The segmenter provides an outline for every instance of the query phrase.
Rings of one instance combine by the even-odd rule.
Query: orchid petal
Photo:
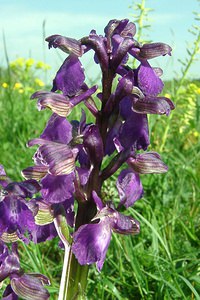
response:
[[[11,280],[11,286],[14,292],[20,297],[27,300],[37,300],[39,299],[44,300],[48,300],[50,296],[48,291],[43,287],[43,280],[42,280],[38,277],[32,275],[24,274],[20,276],[14,276]]]
[[[42,196],[48,204],[49,203],[59,203],[71,198],[75,190],[74,189],[74,182],[73,184],[74,178],[74,173],[72,173],[68,175],[62,175],[58,176],[48,175],[42,179],[41,183],[42,187],[41,192]]]
[[[49,44],[49,49],[52,47],[61,49],[63,51],[70,54],[72,53],[78,56],[82,56],[83,52],[81,45],[81,44],[78,40],[55,34],[50,36],[45,39]]]
[[[167,172],[168,168],[162,161],[159,154],[155,152],[148,152],[140,154],[139,154],[134,158],[130,158],[128,162],[135,172],[143,174],[158,173],[163,173]]]
[[[72,125],[64,118],[55,114],[53,114],[50,118],[46,126],[46,127],[40,137],[41,137],[41,139],[47,140],[60,143],[67,144],[71,141],[72,137]]]
[[[141,198],[143,194],[143,190],[141,181],[140,180],[139,175],[135,173],[132,170],[128,169],[124,169],[126,170],[122,170],[118,178],[117,183],[117,187],[120,198],[120,202],[121,206],[122,204],[127,208],[133,205],[135,201]]]
[[[144,99],[140,100],[140,99],[133,102],[133,111],[137,112],[135,113],[148,114],[161,114],[159,115],[166,114],[167,116],[171,113],[169,112],[175,108],[175,107],[172,101],[169,99],[165,97],[145,97]]]
[[[82,265],[96,263],[98,271],[102,269],[106,254],[108,247],[110,243],[111,235],[110,223],[108,218],[104,219],[106,220],[100,222],[96,224],[88,224],[80,226],[77,232],[73,235],[74,241],[72,246],[72,250],[78,261]]]
[[[84,71],[82,66],[79,60],[76,56],[72,55],[70,55],[64,62],[58,71],[55,78],[53,82],[53,85],[52,92],[54,92],[57,90],[61,90],[65,96],[71,97],[75,95],[80,92],[80,91],[85,79]]]
[[[148,43],[150,44],[145,44],[140,48],[139,57],[146,59],[151,59],[159,56],[163,56],[167,54],[170,55],[171,55],[172,48],[168,45],[163,43]]]
[[[144,62],[139,66],[138,71],[138,76],[137,74],[138,80],[138,85],[141,90],[145,95],[150,96],[157,96],[162,90],[164,85],[160,78],[157,75],[151,66],[146,62]]]
[[[128,216],[126,216],[120,213],[116,212],[114,214],[114,223],[112,227],[113,231],[117,233],[126,235],[127,234],[138,234],[140,230],[140,225],[138,221]]]

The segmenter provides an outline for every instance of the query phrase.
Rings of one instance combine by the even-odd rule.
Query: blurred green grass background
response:
[[[198,57],[200,42],[199,27],[194,34],[194,45],[188,52],[188,56],[184,61],[180,61],[182,68],[182,73],[180,77],[166,82],[163,94],[169,97],[174,101],[176,108],[169,117],[161,116],[149,116],[151,143],[150,149],[159,152],[169,168],[168,173],[163,175],[149,175],[141,176],[145,192],[144,197],[129,209],[129,214],[141,222],[141,233],[135,237],[114,235],[113,236],[101,275],[96,271],[95,266],[91,266],[87,291],[88,299],[117,299],[121,300],[142,299],[152,300],[191,299],[200,299],[200,213],[200,118],[200,78],[188,78],[188,73],[192,65]],[[20,171],[28,166],[32,165],[32,156],[35,149],[26,149],[26,143],[29,139],[39,136],[51,114],[50,111],[37,112],[36,103],[29,100],[32,93],[37,90],[50,88],[40,79],[49,67],[42,62],[38,62],[31,58],[27,59],[20,58],[13,62],[8,62],[7,68],[0,68],[0,114],[1,118],[0,127],[0,150],[1,156],[0,163],[4,165],[8,175],[14,180],[21,180]],[[57,299],[58,290],[62,267],[63,251],[57,247],[58,240],[56,239],[45,244],[35,245],[26,245],[20,244],[20,252],[22,256],[22,266],[30,272],[41,272],[49,277],[52,284],[49,290],[51,294],[51,299]],[[106,186],[104,193],[107,198],[118,199],[115,184],[115,177]],[[138,5],[138,23],[141,27],[140,37],[142,41],[142,32],[146,28],[141,21],[147,18],[147,11]],[[80,114],[80,109],[76,108],[69,119],[76,119]]]

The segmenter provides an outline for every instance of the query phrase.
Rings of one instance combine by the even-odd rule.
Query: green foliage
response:
[[[19,179],[20,174],[20,170],[28,165],[32,164],[32,155],[35,150],[25,148],[28,140],[40,134],[44,126],[45,122],[50,114],[49,112],[44,111],[42,118],[35,107],[35,103],[30,104],[30,96],[34,91],[45,88],[44,82],[38,78],[41,72],[45,72],[48,66],[41,62],[36,62],[32,59],[17,58],[19,59],[9,63],[7,69],[0,68],[0,108],[1,122],[0,131],[1,143],[0,147],[1,153],[1,163],[5,164],[9,176],[15,179]]]
[[[149,17],[149,13],[154,10],[146,7],[146,0],[142,0],[138,2],[132,0],[132,4],[129,8],[135,13],[131,15],[134,21],[137,25],[136,40],[142,43],[149,41],[147,32],[150,28],[151,26],[151,22],[150,24],[151,19]]]
[[[143,199],[137,201],[134,207],[129,209],[129,214],[141,222],[141,233],[135,237],[114,235],[108,253],[106,261],[101,274],[96,271],[95,266],[91,267],[87,291],[89,300],[97,299],[108,300],[116,299],[121,300],[143,299],[147,300],[200,299],[200,244],[199,240],[200,232],[200,202],[199,197],[200,191],[200,80],[188,80],[187,75],[191,66],[197,58],[200,41],[199,30],[193,29],[194,39],[194,48],[188,52],[188,58],[182,62],[182,77],[175,81],[166,82],[164,94],[172,99],[176,105],[176,110],[168,117],[153,116],[149,117],[151,136],[151,149],[160,152],[162,159],[169,165],[169,172],[165,175],[146,175],[142,177],[145,194]],[[38,69],[45,71],[47,66],[41,63],[30,60],[19,59],[9,64],[8,69],[0,69],[0,108],[1,120],[0,133],[1,141],[0,146],[1,162],[5,167],[10,177],[16,180],[20,180],[20,170],[32,164],[31,158],[35,149],[26,149],[26,142],[31,138],[38,136],[42,131],[51,111],[45,111],[38,113],[35,102],[31,103],[29,99],[32,92],[45,87],[38,77]],[[29,272],[35,272],[42,273],[50,278],[52,284],[49,290],[51,294],[51,299],[57,299],[58,288],[62,270],[63,252],[58,247],[58,238],[45,244],[35,245],[26,245],[20,244],[20,254],[23,268]],[[104,197],[118,199],[115,183],[115,178],[105,186]],[[138,10],[138,23],[145,15],[145,1],[141,1],[137,6]],[[69,118],[74,119],[78,113],[77,109]],[[196,13],[197,22],[199,17]]]

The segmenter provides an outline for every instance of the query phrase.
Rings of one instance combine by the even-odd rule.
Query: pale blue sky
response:
[[[103,29],[110,19],[116,18],[119,19],[128,18],[134,22],[133,16],[134,11],[128,7],[134,2],[131,0],[103,0],[97,1],[83,0],[47,0],[20,0],[16,1],[12,0],[0,0],[0,28],[5,34],[9,59],[13,60],[18,57],[32,57],[38,60],[43,60],[44,54],[46,61],[52,66],[51,77],[61,62],[58,53],[54,50],[49,51],[46,44],[45,53],[44,52],[42,33],[42,24],[44,19],[46,22],[46,36],[54,34],[59,34],[71,37],[80,38],[88,34],[91,29],[96,29],[99,34],[103,34]],[[158,42],[158,41],[167,43],[171,45],[173,49],[173,55],[171,58],[167,57],[162,57],[151,62],[153,66],[160,65],[164,70],[164,78],[169,78],[174,76],[174,71],[180,69],[180,64],[177,63],[178,58],[184,58],[186,54],[186,41],[191,42],[193,37],[188,32],[188,30],[194,22],[193,11],[200,11],[200,4],[195,0],[147,0],[145,4],[155,10],[150,13],[152,27],[149,33],[149,38],[153,41]],[[191,77],[199,77],[199,70],[200,64],[198,61],[191,71]],[[3,47],[3,41],[0,44],[0,64],[5,64],[5,57]],[[87,57],[84,62],[87,64]],[[60,52],[63,58],[63,54]]]

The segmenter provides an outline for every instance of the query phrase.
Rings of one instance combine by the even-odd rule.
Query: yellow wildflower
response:
[[[171,94],[167,93],[166,92],[164,96],[168,98],[171,98]]]
[[[44,82],[38,78],[35,78],[35,83],[41,87],[45,86]]]
[[[188,85],[190,86],[189,87],[193,93],[195,93],[199,95],[200,93],[200,86],[199,88],[196,84],[192,83]]]
[[[21,88],[17,91],[21,94],[24,93],[24,89],[22,88]]]
[[[18,89],[22,88],[22,84],[18,82],[17,81],[14,85],[14,89]]]
[[[33,58],[30,58],[26,60],[25,64],[27,68],[31,68],[29,67],[33,66],[34,62],[35,62]]]
[[[192,83],[189,84],[189,89],[194,90],[192,91],[196,90],[197,86],[196,84]]]
[[[34,92],[34,88],[29,86],[30,87],[26,87],[26,89],[25,89],[27,93],[33,93]]]
[[[51,68],[49,65],[41,61],[39,61],[37,62],[35,67],[37,68],[35,69],[40,69],[47,70]]]
[[[187,97],[188,103],[189,105],[194,106],[195,106],[195,101],[194,97]]]
[[[3,89],[4,88],[8,88],[8,84],[5,82],[3,83],[2,84]]]
[[[10,62],[10,67],[13,68],[19,67],[23,67],[25,63],[25,59],[21,57],[19,58],[14,61]]]

